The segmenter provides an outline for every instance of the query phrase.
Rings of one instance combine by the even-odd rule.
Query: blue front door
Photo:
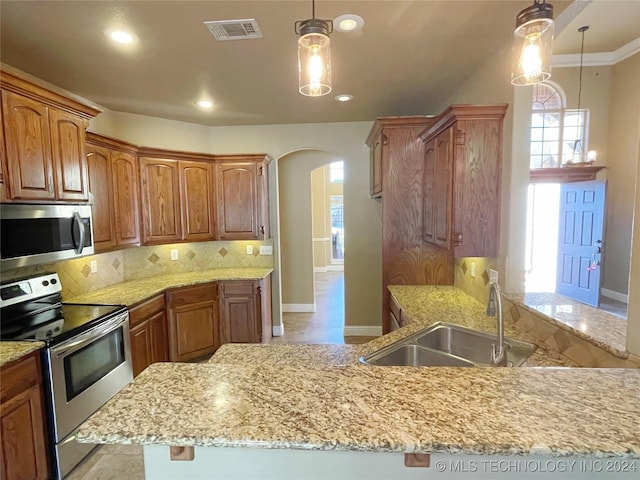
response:
[[[561,185],[559,225],[558,258],[556,292],[584,303],[598,307],[600,286],[601,258],[604,222],[605,181],[601,180],[571,183]]]

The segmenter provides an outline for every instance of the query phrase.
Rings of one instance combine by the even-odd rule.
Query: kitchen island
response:
[[[497,467],[503,478],[516,478],[525,471],[550,471],[566,478],[603,478],[608,468],[634,478],[640,466],[640,369],[375,367],[360,364],[357,358],[416,331],[426,318],[362,346],[224,345],[207,364],[153,364],[82,426],[77,440],[92,443],[144,444],[146,478],[453,478],[473,470],[476,478],[493,478]],[[455,289],[434,287],[431,305],[432,321],[457,321],[484,330],[492,328],[494,319],[482,318],[483,306]],[[554,359],[541,354],[540,363],[550,365]],[[423,465],[432,467],[405,467],[405,463]]]

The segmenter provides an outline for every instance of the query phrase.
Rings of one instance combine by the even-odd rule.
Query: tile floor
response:
[[[343,337],[344,313],[344,287],[343,272],[315,273],[316,299],[316,313],[285,313],[283,318],[285,327],[285,335],[273,339],[272,343],[342,343],[361,344],[376,337]],[[144,468],[142,447],[138,445],[103,445],[98,447],[64,479],[66,480],[144,480]]]

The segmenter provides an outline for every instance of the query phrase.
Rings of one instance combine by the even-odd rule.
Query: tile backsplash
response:
[[[466,257],[464,258],[457,258],[455,262],[454,285],[462,290],[469,295],[482,303],[487,303],[489,292],[489,270],[491,269],[499,271],[499,282],[503,285],[504,271],[504,260],[499,258],[473,257]],[[475,278],[471,275],[475,272]],[[474,268],[472,264],[476,264]]]
[[[270,241],[218,241],[137,247],[33,267],[25,267],[1,272],[2,281],[34,275],[40,273],[57,272],[60,277],[63,288],[63,299],[80,295],[128,280],[133,280],[168,274],[219,268],[250,267],[273,267],[273,255],[259,255],[260,246],[273,245]],[[97,261],[97,273],[91,273],[91,261]],[[178,250],[178,260],[171,260],[172,249]],[[251,245],[254,251],[251,255],[247,254],[247,245]]]

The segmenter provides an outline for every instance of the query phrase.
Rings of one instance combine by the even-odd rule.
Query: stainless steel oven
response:
[[[23,266],[54,262],[94,253],[92,234],[92,218],[90,205],[42,205],[0,204],[0,252],[2,269],[10,269]]]
[[[95,446],[75,442],[75,431],[86,419],[133,379],[129,331],[129,315],[126,307],[115,305],[62,304],[60,297],[60,282],[57,274],[47,274],[42,276],[7,283],[0,286],[1,330],[3,339],[40,340],[46,342],[46,347],[42,350],[43,378],[48,416],[48,425],[53,478],[64,478]]]

